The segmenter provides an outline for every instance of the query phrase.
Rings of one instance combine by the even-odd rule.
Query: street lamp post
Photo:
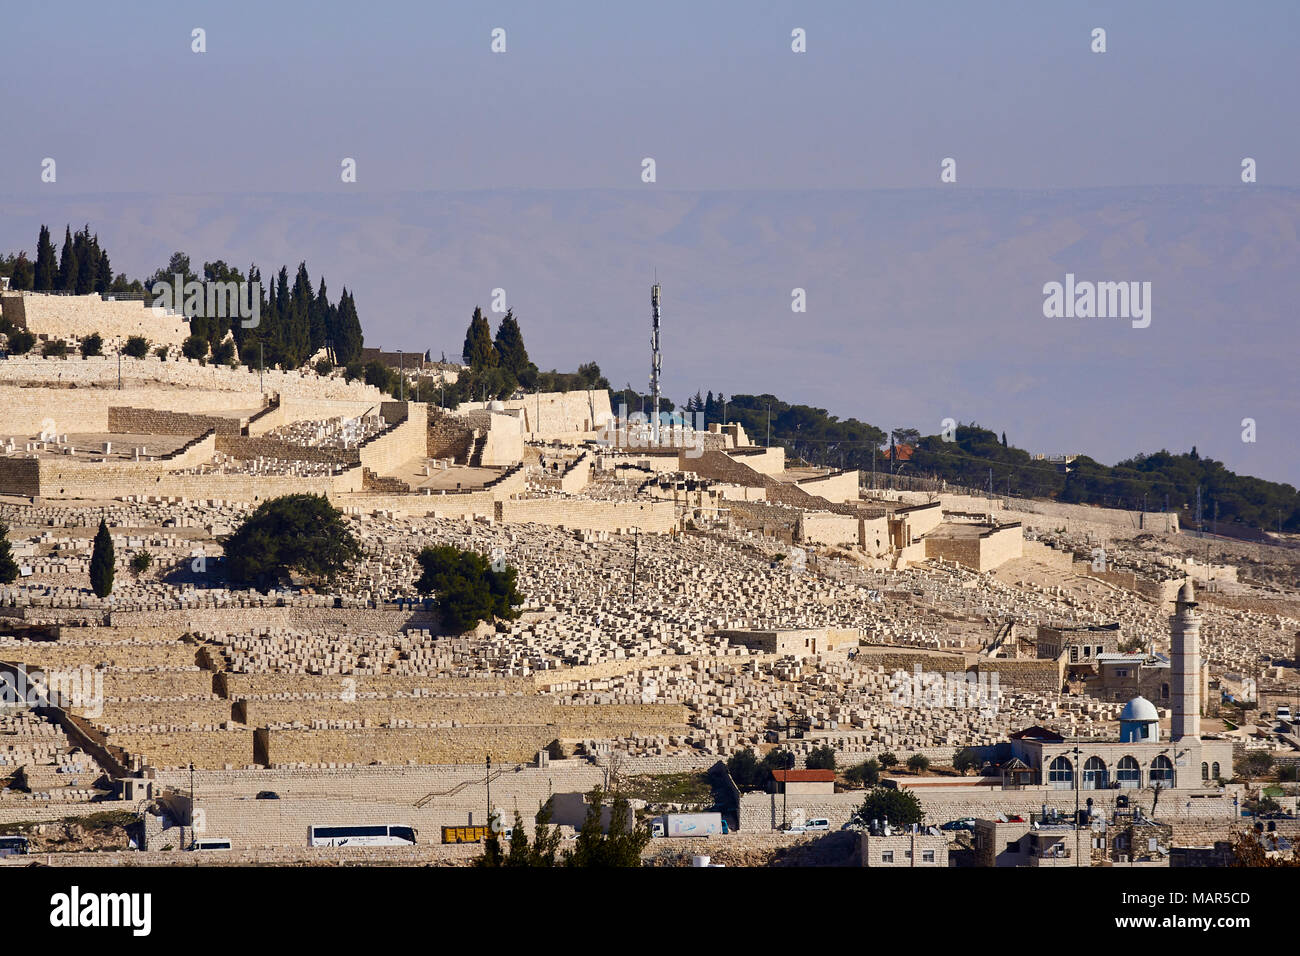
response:
[[[404,401],[404,354],[402,349],[398,349],[399,359],[399,401]]]

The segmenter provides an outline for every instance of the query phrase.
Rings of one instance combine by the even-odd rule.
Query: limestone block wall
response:
[[[357,675],[347,687],[355,692],[359,701],[376,694],[410,694],[417,690],[435,694],[480,695],[536,695],[536,685],[531,677],[455,678],[420,677],[407,675]],[[217,684],[229,697],[255,699],[289,694],[339,700],[344,689],[342,678],[336,676],[269,673],[255,674],[223,673],[217,677]]]
[[[211,460],[215,451],[215,434],[210,433],[188,444],[171,457],[148,461],[111,460],[107,461],[78,460],[75,456],[39,458],[39,472],[40,496],[48,498],[78,498],[119,497],[135,494],[170,494],[161,490],[161,479],[176,469],[193,467]]]
[[[592,468],[591,456],[584,451],[561,475],[559,483],[562,491],[571,494],[575,494],[583,490],[590,483]]]
[[[796,520],[796,539],[802,543],[836,545],[854,545],[859,543],[859,534],[861,519],[827,512],[800,512]]]
[[[110,432],[109,408],[122,406],[167,410],[183,410],[189,413],[248,410],[261,404],[261,394],[241,395],[228,391],[188,390],[171,387],[124,387],[121,391],[115,388],[65,387],[21,387],[4,383],[6,371],[14,358],[0,363],[0,405],[5,411],[0,435],[34,437],[48,421],[58,433]]]
[[[803,479],[798,482],[799,487],[811,494],[819,496],[833,502],[842,503],[859,499],[859,471],[853,470],[831,473],[825,476]]]
[[[40,482],[39,461],[34,458],[0,457],[0,493],[34,497],[40,495]]]
[[[179,346],[190,333],[189,323],[181,314],[160,308],[147,307],[139,300],[105,301],[99,294],[79,295],[58,295],[30,292],[0,295],[0,305],[5,317],[36,335],[43,335],[50,338],[84,337],[96,332],[106,339],[143,335],[155,343]]]
[[[486,467],[498,467],[514,465],[523,459],[524,436],[521,419],[513,415],[490,414],[488,428],[481,454],[480,464]]]
[[[1001,526],[980,536],[979,570],[984,571],[994,569],[1011,560],[1022,557],[1023,553],[1023,529],[1019,523]]]
[[[591,530],[623,533],[638,527],[642,533],[668,533],[677,526],[676,511],[673,502],[663,501],[646,502],[594,501],[575,499],[515,499],[495,502],[495,521],[506,523],[530,523],[561,527],[572,530]]]
[[[349,383],[340,377],[321,377],[310,371],[267,369],[259,375],[258,369],[201,364],[197,361],[183,358],[165,361],[151,355],[143,360],[121,356],[120,365],[123,390],[156,388],[241,393],[233,402],[228,394],[226,401],[237,409],[262,405],[263,396],[275,395],[308,403],[328,401],[363,402],[373,405],[384,400],[382,392],[357,380]],[[63,359],[43,358],[39,355],[14,356],[0,363],[0,385],[23,385],[54,388],[118,389],[119,359],[115,354],[83,359],[78,355]],[[154,407],[151,402],[129,399],[119,393],[109,404]],[[163,406],[185,411],[208,410],[183,402],[173,406]]]
[[[388,422],[398,421],[397,415],[404,416],[400,423],[362,444],[359,451],[361,465],[379,475],[391,474],[405,463],[417,458],[425,458],[427,451],[427,405],[423,403],[394,403],[384,403],[384,417]]]
[[[241,430],[241,420],[236,418],[145,408],[137,408],[122,406],[110,406],[108,410],[108,431],[116,434],[173,435],[199,436],[211,430],[220,435],[238,435]]]
[[[438,517],[493,517],[498,494],[494,489],[484,491],[423,495],[352,494],[337,492],[330,494],[331,500],[340,509],[357,509],[364,513],[383,511],[401,515],[432,515]]]
[[[523,414],[523,427],[531,439],[544,439],[594,431],[612,416],[608,390],[589,390],[564,393],[540,393],[504,403],[506,410],[520,410]],[[483,407],[466,403],[462,408]]]
[[[268,437],[254,437],[217,433],[214,450],[241,460],[252,460],[260,457],[285,460],[308,461],[343,465],[357,463],[359,459],[355,451],[329,447],[308,446]]]
[[[996,675],[999,688],[1004,692],[1011,690],[1049,695],[1059,694],[1062,688],[1065,669],[1065,657],[1057,659],[1008,660],[1004,659],[982,659],[973,668],[979,674]]]
[[[170,768],[187,767],[192,761],[196,768],[217,769],[229,764],[236,768],[254,765],[253,731],[245,730],[189,730],[185,731],[132,731],[109,733],[107,737],[109,746],[121,747],[131,755],[140,757],[147,765]]]
[[[393,719],[427,725],[453,721],[463,725],[524,724],[545,724],[555,719],[560,708],[554,699],[532,694],[526,697],[400,697],[343,699],[338,696],[325,699],[294,701],[256,699],[245,702],[239,710],[243,715],[241,722],[260,727],[300,722],[309,724],[313,721],[367,721],[373,726],[389,725]]]
[[[436,731],[416,728],[345,730],[258,730],[259,755],[268,765],[338,763],[368,764],[376,760],[397,765],[411,761],[421,764],[472,763],[490,752],[495,762],[528,762],[553,739],[599,739],[638,733],[682,733],[685,721],[655,720],[648,712],[644,715],[629,714],[622,722],[612,715],[584,723],[584,713],[574,713],[573,719],[554,724],[481,726],[440,728]]]
[[[1041,812],[1042,804],[1073,814],[1076,794],[1071,790],[1052,790],[1038,787],[1012,791],[971,787],[957,788],[917,788],[915,792],[925,812],[925,822],[933,825],[964,817],[989,818],[999,813],[1010,815],[1018,814],[1029,820],[1029,814]],[[834,830],[846,823],[865,798],[865,791],[848,791],[829,795],[785,795],[776,794],[746,793],[741,796],[739,819],[741,832],[780,829],[783,817],[792,818],[801,810],[805,819],[826,817]],[[1204,790],[1172,789],[1161,795],[1160,807],[1177,807],[1178,817],[1230,820],[1234,813],[1231,794],[1208,793]],[[1084,791],[1083,796],[1093,796],[1104,813],[1113,808],[1113,797],[1124,790]],[[1149,792],[1142,792],[1143,800],[1149,810]]]
[[[727,453],[737,461],[762,474],[774,476],[785,472],[785,452],[782,446],[761,448],[749,448],[734,450]],[[856,486],[854,495],[856,498]]]

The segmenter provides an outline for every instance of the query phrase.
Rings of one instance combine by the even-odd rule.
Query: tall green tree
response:
[[[39,292],[46,292],[54,289],[58,280],[59,269],[56,259],[56,250],[51,240],[49,228],[42,223],[39,233],[35,266],[34,289]]]
[[[499,366],[514,375],[517,379],[528,370],[530,363],[520,327],[513,314],[513,310],[508,310],[498,328],[494,344],[498,357]]]
[[[90,570],[90,578],[93,591],[100,598],[106,597],[112,592],[115,569],[115,556],[113,542],[105,522],[102,518],[94,539]]]
[[[498,354],[493,344],[490,326],[480,307],[476,307],[466,334],[463,350],[463,359],[475,372],[497,366],[498,362]]]
[[[10,584],[19,576],[19,568],[13,558],[11,544],[8,538],[8,526],[0,522],[0,584]]]
[[[78,266],[72,234],[69,226],[65,226],[65,238],[60,259],[57,286],[57,291],[75,292],[78,271]]]
[[[14,261],[10,278],[10,289],[22,291],[32,290],[34,283],[34,269],[31,263],[27,258],[25,251],[19,253]]]

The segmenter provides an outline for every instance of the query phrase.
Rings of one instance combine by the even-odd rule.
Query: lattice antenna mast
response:
[[[661,365],[660,338],[660,287],[656,280],[652,288],[652,326],[651,341],[652,359],[650,383],[652,398],[652,442],[657,447],[660,441],[660,387]]]

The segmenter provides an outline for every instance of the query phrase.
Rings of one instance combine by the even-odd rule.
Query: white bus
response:
[[[416,844],[417,830],[409,826],[393,825],[344,825],[342,826],[313,826],[309,828],[309,846],[410,846]]]
[[[211,838],[200,839],[195,840],[192,846],[192,850],[228,850],[232,849],[231,841],[227,839]]]

